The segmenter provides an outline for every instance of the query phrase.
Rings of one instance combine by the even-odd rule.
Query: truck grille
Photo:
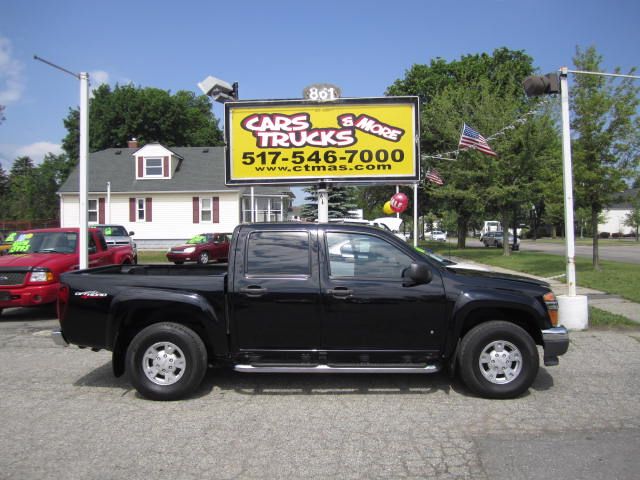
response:
[[[0,272],[0,286],[21,285],[24,283],[26,272]]]

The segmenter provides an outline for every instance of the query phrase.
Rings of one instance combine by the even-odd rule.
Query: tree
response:
[[[9,212],[8,202],[9,182],[9,178],[5,170],[4,170],[0,164],[0,220],[7,220]]]
[[[469,124],[487,136],[509,125],[536,104],[526,100],[520,82],[533,72],[532,59],[523,52],[500,48],[491,54],[469,55],[448,63],[441,59],[432,60],[430,65],[414,65],[404,78],[395,82],[386,92],[392,95],[419,95],[422,101],[421,148],[423,153],[436,153],[456,150],[463,122]],[[486,213],[499,214],[506,227],[522,203],[528,207],[535,202],[531,195],[541,189],[531,187],[536,181],[535,170],[553,156],[552,151],[559,143],[553,140],[558,135],[549,119],[532,126],[526,126],[512,131],[490,143],[499,155],[496,159],[475,151],[460,152],[455,161],[445,162],[430,160],[423,161],[423,171],[436,165],[446,182],[442,187],[425,184],[423,188],[434,208],[442,210],[453,209],[457,215],[458,247],[464,248],[467,231],[472,220]]]
[[[328,218],[351,218],[350,211],[358,207],[354,200],[355,192],[353,187],[335,186],[328,186]],[[307,202],[302,206],[301,213],[301,217],[308,219],[317,218],[318,200],[317,186],[312,186],[303,189],[308,195],[304,198]]]
[[[64,181],[65,181],[73,167],[66,154],[55,155],[50,153],[45,156],[43,161],[36,169],[36,179],[38,202],[39,208],[37,214],[37,218],[50,220],[59,218],[60,209],[57,192]]]
[[[223,144],[223,137],[217,120],[213,115],[209,98],[186,91],[179,91],[173,95],[168,91],[150,87],[144,88],[131,85],[120,86],[116,85],[113,89],[105,84],[95,89],[89,105],[90,141],[89,150],[94,151],[116,147],[125,147],[129,139],[136,137],[141,145],[151,142],[159,142],[166,146],[214,146]],[[79,109],[71,109],[63,124],[68,132],[62,143],[62,147],[72,162],[76,163],[79,153]]]
[[[36,176],[36,169],[33,162],[30,157],[26,156],[15,158],[9,174],[9,180],[8,197],[6,203],[9,212],[8,219],[13,220],[34,220],[39,218],[38,212],[39,200]]]
[[[599,76],[578,74],[571,92],[572,96],[573,119],[571,126],[576,137],[573,142],[574,171],[577,206],[589,208],[591,215],[591,229],[593,241],[593,267],[599,270],[598,237],[598,216],[603,209],[612,199],[615,194],[622,191],[626,186],[624,178],[631,174],[633,163],[637,161],[638,150],[637,145],[638,126],[637,109],[639,104],[638,89],[631,79],[613,80]],[[593,46],[583,50],[578,47],[573,60],[577,70],[588,71],[599,71],[602,58]]]

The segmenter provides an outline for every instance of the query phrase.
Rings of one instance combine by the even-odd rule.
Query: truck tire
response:
[[[203,264],[208,264],[209,262],[209,253],[206,251],[204,251],[200,253],[198,257],[198,263]]]
[[[536,344],[530,335],[522,328],[514,324],[504,321],[491,321],[478,325],[469,331],[462,339],[459,352],[459,367],[462,380],[469,389],[481,396],[487,398],[514,398],[522,394],[531,386],[537,375],[539,367],[539,358]]]
[[[132,384],[141,395],[148,399],[165,401],[181,399],[192,393],[200,384],[207,370],[207,354],[205,346],[199,335],[189,328],[179,324],[167,322],[163,322],[150,325],[138,333],[133,339],[128,347],[126,355],[126,368]]]

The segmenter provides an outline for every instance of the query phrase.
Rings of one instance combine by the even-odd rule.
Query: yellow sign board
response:
[[[325,103],[303,100],[230,102],[225,104],[226,168],[226,181],[228,185],[244,184],[251,185],[331,182],[364,183],[394,182],[396,183],[419,181],[419,118],[417,97],[384,97],[372,98],[340,99]]]

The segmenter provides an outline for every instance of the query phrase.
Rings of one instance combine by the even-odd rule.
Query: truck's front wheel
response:
[[[522,328],[514,324],[503,321],[492,321],[478,325],[472,329],[463,337],[460,347],[460,373],[465,384],[474,392],[484,397],[491,398],[514,398],[526,391],[534,381],[539,369],[539,360],[537,348],[531,336]]]
[[[164,322],[151,325],[139,332],[134,338],[127,349],[126,362],[126,367],[133,385],[140,394],[147,398],[155,400],[176,400],[189,395],[199,386],[206,372],[207,366],[207,355],[205,346],[201,338],[192,330],[182,325],[168,322]]]

